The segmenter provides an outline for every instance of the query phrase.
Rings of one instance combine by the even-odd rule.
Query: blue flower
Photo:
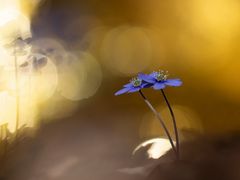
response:
[[[130,83],[124,85],[123,87],[124,88],[120,90],[115,93],[116,96],[119,95],[126,93],[131,93],[139,91],[143,88],[150,87],[151,85],[147,82],[145,82],[138,76],[134,78],[130,81]]]
[[[164,89],[167,86],[173,86],[175,87],[180,86],[182,85],[182,81],[179,79],[168,79],[168,72],[166,71],[161,70],[157,72],[154,72],[148,75],[143,73],[139,74],[139,78],[140,78],[144,81],[150,84],[156,90]]]

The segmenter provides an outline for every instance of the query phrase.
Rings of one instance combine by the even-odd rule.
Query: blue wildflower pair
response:
[[[161,71],[150,73],[152,74],[147,74],[139,73],[137,77],[133,78],[129,83],[123,86],[123,89],[120,90],[115,93],[115,95],[120,95],[126,93],[131,93],[139,91],[144,88],[154,87],[153,88],[153,89],[158,90],[164,89],[167,86],[175,86],[173,87],[181,86],[182,82],[180,79],[168,79],[168,73],[167,71],[159,70]]]
[[[133,78],[130,82],[130,83],[124,85],[122,89],[116,92],[115,95],[120,95],[126,93],[128,93],[139,92],[141,96],[145,102],[159,120],[163,129],[167,136],[174,152],[176,154],[176,158],[179,159],[180,155],[179,154],[179,142],[178,131],[174,113],[169,102],[165,93],[163,90],[165,87],[170,86],[176,87],[182,85],[182,81],[179,79],[168,79],[168,73],[167,71],[159,70],[161,71],[154,72],[150,74],[147,74],[139,73],[137,77]],[[170,134],[170,132],[166,126],[160,114],[152,105],[143,93],[141,89],[148,88],[151,87],[156,90],[161,90],[161,92],[167,105],[172,118],[175,136],[176,142],[176,147]]]

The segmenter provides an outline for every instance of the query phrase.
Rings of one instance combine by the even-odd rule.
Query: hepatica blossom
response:
[[[180,86],[182,85],[182,81],[179,79],[168,79],[168,73],[167,71],[159,70],[161,71],[154,72],[148,75],[146,74],[140,73],[139,76],[142,80],[152,85],[152,87],[156,90],[164,89],[167,86]]]
[[[145,82],[138,76],[136,77],[134,77],[130,82],[130,83],[124,85],[123,87],[124,88],[120,90],[115,93],[115,95],[120,95],[126,93],[131,93],[136,92],[142,89],[142,88],[149,87],[150,85],[149,83]]]
[[[161,71],[156,71],[150,74],[145,74],[141,73],[136,77],[133,78],[130,82],[130,83],[124,85],[122,89],[116,92],[115,95],[120,95],[126,93],[131,93],[139,91],[144,88],[152,87],[156,90],[164,89],[167,86],[171,86],[175,87],[180,86],[182,85],[182,81],[179,79],[168,79],[168,73],[167,71],[159,70]]]
[[[168,79],[168,73],[167,71],[159,70],[161,71],[154,72],[150,74],[145,74],[141,73],[136,77],[131,80],[128,84],[124,85],[122,89],[116,92],[115,95],[120,95],[126,93],[128,93],[139,92],[139,93],[145,102],[146,104],[155,115],[160,122],[162,127],[163,128],[166,135],[175,154],[177,159],[181,158],[180,157],[179,150],[179,142],[178,131],[175,117],[173,111],[165,93],[163,89],[167,86],[174,86],[172,87],[181,86],[183,82],[179,79]],[[165,124],[165,123],[160,114],[153,106],[144,94],[142,90],[144,88],[150,88],[148,87],[153,87],[153,89],[157,90],[161,90],[161,92],[168,107],[172,118],[173,123],[176,142],[176,145],[174,145],[174,142],[169,130]]]

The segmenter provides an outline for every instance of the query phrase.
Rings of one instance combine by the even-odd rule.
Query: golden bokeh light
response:
[[[59,86],[59,90],[61,95],[66,98],[72,100],[79,100],[83,99],[88,98],[94,95],[98,89],[101,83],[102,79],[102,74],[100,66],[93,56],[91,54],[84,52],[80,53],[77,54],[79,55],[73,55],[69,56],[70,62],[61,66],[61,70],[59,74],[60,83]]]
[[[48,100],[55,92],[58,84],[58,79],[57,68],[53,62],[52,63],[51,59],[46,57],[47,59],[47,64],[39,70],[35,72],[29,72],[31,73],[29,79],[30,77],[30,84],[31,94],[37,98],[36,101],[39,102]],[[44,56],[40,54],[39,54],[35,54],[35,56]]]
[[[84,52],[75,52],[59,51],[57,50],[49,54],[50,57],[57,58],[53,61],[57,64],[58,74],[58,82],[56,92],[51,98],[50,100],[46,102],[42,108],[41,115],[43,119],[51,121],[56,119],[60,119],[66,117],[70,115],[75,111],[79,104],[80,100],[86,99],[94,95],[97,91],[101,84],[102,78],[102,72],[100,66],[96,60],[90,53]]]
[[[1,0],[0,9],[0,39],[1,43],[0,50],[1,54],[0,61],[0,72],[1,76],[0,81],[1,88],[0,97],[0,104],[1,108],[0,117],[0,125],[6,124],[9,131],[13,133],[19,128],[23,126],[28,127],[33,127],[37,125],[39,118],[53,118],[57,115],[59,111],[71,112],[76,108],[78,103],[72,103],[69,101],[78,101],[93,96],[96,92],[101,84],[102,76],[101,68],[97,61],[90,53],[85,52],[75,53],[69,52],[64,48],[64,43],[56,38],[49,38],[35,39],[30,44],[24,41],[32,36],[31,29],[31,16],[40,1],[29,1],[11,0],[7,1]],[[21,41],[19,45],[16,40]]]
[[[0,112],[0,116],[1,122],[0,120],[1,125],[6,124],[7,124],[7,127],[10,132],[14,132],[16,129],[15,130],[16,124],[16,111],[14,111],[14,110],[16,106],[16,99],[12,96],[9,95],[8,92],[1,92],[0,95],[0,107],[1,105]]]
[[[148,67],[151,61],[152,55],[152,50],[151,43],[148,36],[144,29],[136,27],[120,26],[109,31],[105,37],[102,44],[101,51],[101,57],[104,62],[104,66],[105,64],[111,72],[117,73],[121,75],[132,75],[144,70]]]
[[[31,67],[26,70],[19,68],[18,79],[18,88],[16,87],[15,70],[13,63],[14,57],[9,55],[10,56],[5,56],[4,62],[2,63],[1,70],[2,75],[1,80],[2,84],[1,85],[2,90],[1,95],[2,105],[1,110],[1,119],[3,120],[3,124],[7,123],[10,131],[13,132],[15,131],[16,119],[16,97],[19,96],[19,104],[20,108],[19,113],[19,127],[24,126],[28,127],[32,127],[36,124],[38,113],[37,106],[42,102],[46,100],[53,95],[57,86],[57,71],[55,65],[48,59],[46,66],[37,71]],[[28,57],[24,56],[18,60],[18,66],[20,67],[22,59],[26,59]]]
[[[11,6],[11,8],[5,8],[1,10],[0,11],[0,34],[1,32],[0,40],[1,44],[6,44],[10,42],[15,40],[16,38],[20,37],[24,39],[31,37],[31,34],[30,21],[29,17],[25,16],[20,10],[15,8]]]
[[[65,48],[64,44],[61,40],[51,37],[53,38],[43,38],[37,39],[32,42],[32,46],[33,52],[43,53],[44,54],[51,58],[52,60],[55,64],[60,64],[58,63],[65,62],[67,59],[67,51]]]
[[[82,47],[87,48],[88,51],[98,56],[101,56],[101,48],[104,38],[109,31],[109,27],[103,26],[99,26],[94,28],[93,28],[86,33],[83,38],[80,42],[77,42],[78,45]],[[103,62],[107,63],[107,62],[103,60]]]

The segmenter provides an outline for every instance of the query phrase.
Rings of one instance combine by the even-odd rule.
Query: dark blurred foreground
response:
[[[240,179],[240,136],[236,134],[231,136],[210,138],[204,137],[198,137],[192,141],[188,142],[182,144],[182,160],[178,162],[162,162],[152,171],[148,179],[153,180],[161,179],[168,180],[212,180],[218,179],[219,180],[236,180]]]
[[[211,180],[215,179],[220,180],[240,180],[240,136],[237,134],[230,136],[210,138],[199,135],[195,135],[192,133],[184,133],[190,137],[189,141],[181,144],[181,161],[175,161],[172,152],[169,152],[159,160],[147,160],[145,150],[141,150],[136,156],[131,156],[131,152],[134,147],[134,138],[127,135],[123,135],[105,128],[99,124],[98,126],[94,125],[89,122],[78,121],[69,119],[69,120],[42,126],[36,135],[31,137],[27,134],[27,130],[19,137],[18,141],[8,146],[8,150],[2,158],[1,169],[1,180],[80,180],[139,180],[143,179],[152,180]],[[87,119],[92,116],[88,114],[85,118]]]

